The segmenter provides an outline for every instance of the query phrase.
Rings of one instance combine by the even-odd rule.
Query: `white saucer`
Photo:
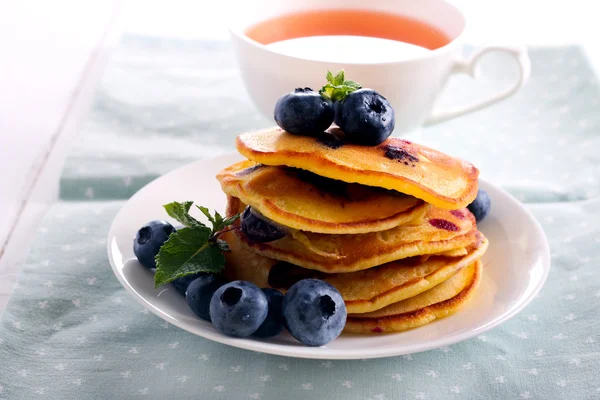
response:
[[[293,357],[324,359],[353,359],[387,357],[424,351],[452,344],[477,336],[514,316],[532,300],[544,284],[550,268],[550,251],[544,232],[534,218],[516,199],[492,184],[480,180],[480,186],[488,192],[492,201],[492,212],[479,228],[490,241],[489,249],[483,258],[484,272],[480,287],[473,300],[455,315],[406,332],[387,334],[362,335],[344,334],[324,347],[313,348],[302,345],[286,333],[267,340],[230,338],[219,333],[208,323],[197,318],[189,309],[184,299],[168,284],[155,291],[153,287],[153,274],[138,263],[133,254],[132,239],[143,224],[152,219],[169,219],[161,205],[174,201],[193,201],[197,204],[223,212],[226,200],[214,175],[224,167],[242,159],[237,153],[216,158],[195,162],[164,175],[144,187],[127,202],[115,219],[108,235],[108,256],[115,275],[126,289],[148,309],[168,322],[199,336],[236,347],[267,353]]]

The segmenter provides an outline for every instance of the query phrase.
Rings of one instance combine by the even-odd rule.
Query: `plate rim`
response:
[[[145,189],[159,181],[197,164],[213,162],[234,157],[240,157],[239,153],[229,152],[216,157],[197,160],[174,169],[159,176],[142,187],[123,204],[114,218],[108,231],[106,247],[109,263],[114,274],[125,289],[140,303],[147,309],[160,318],[194,335],[223,344],[238,348],[267,354],[297,358],[312,359],[348,360],[384,358],[417,353],[455,344],[470,339],[486,332],[511,319],[529,305],[545,284],[548,277],[551,266],[550,246],[542,226],[528,209],[513,196],[503,189],[482,178],[478,178],[485,186],[489,186],[502,193],[515,205],[524,211],[528,221],[541,239],[541,263],[543,267],[543,275],[534,288],[525,296],[521,302],[500,316],[479,327],[461,332],[452,336],[423,342],[412,346],[410,350],[400,347],[396,348],[356,349],[332,350],[326,347],[292,346],[283,344],[266,342],[259,339],[249,338],[232,338],[211,330],[204,330],[200,331],[192,330],[183,322],[165,313],[150,303],[131,286],[127,283],[118,269],[112,254],[113,245],[111,238],[116,237],[115,232],[117,223],[130,202],[142,196]],[[384,335],[394,335],[402,332],[392,332]]]

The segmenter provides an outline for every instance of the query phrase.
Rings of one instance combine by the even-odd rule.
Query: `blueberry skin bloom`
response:
[[[224,285],[227,282],[222,279],[213,275],[204,274],[191,281],[186,288],[185,293],[186,300],[191,310],[199,317],[207,321],[211,321],[209,310],[212,297],[217,289]]]
[[[268,308],[269,308],[267,317],[257,330],[253,334],[253,336],[263,338],[273,337],[279,334],[284,329],[284,322],[282,312],[282,306],[284,295],[278,290],[270,288],[263,288],[263,292],[264,292],[268,302]]]
[[[241,223],[241,230],[250,240],[260,243],[265,243],[280,239],[287,235],[287,230],[282,226],[267,218],[251,207],[247,206],[242,213],[240,217]]]
[[[263,291],[255,285],[249,282],[237,280],[220,287],[213,295],[210,304],[210,316],[214,327],[220,332],[228,336],[237,337],[247,337],[254,333],[264,321],[268,313],[268,304],[267,299]]]
[[[490,212],[491,206],[491,200],[489,196],[485,190],[479,189],[476,199],[472,203],[467,206],[468,210],[475,216],[476,222],[480,222],[484,220]]]
[[[377,145],[385,141],[391,134],[394,128],[395,122],[395,116],[394,111],[387,99],[372,89],[360,89],[349,94],[336,108],[337,114],[335,119],[341,130],[345,133],[345,137],[348,141],[356,144],[372,146]]]
[[[334,111],[332,101],[315,92],[310,88],[296,88],[294,92],[288,93],[279,98],[275,106],[274,113],[274,119],[279,126],[286,131],[293,134],[302,135],[314,136],[318,135],[331,126],[334,118]]]
[[[302,343],[309,346],[321,346],[328,343],[340,335],[345,325],[347,314],[346,307],[342,297],[338,290],[328,283],[317,279],[304,279],[293,285],[285,295],[283,303],[283,313],[289,333]]]
[[[155,220],[149,222],[140,229],[135,236],[133,245],[134,253],[138,260],[144,267],[149,269],[156,268],[155,258],[159,251],[161,246],[166,242],[171,234],[177,230],[168,222],[161,220]]]
[[[196,273],[198,274],[189,275],[179,278],[178,278],[171,282],[173,286],[177,292],[183,296],[187,295],[186,294],[187,289],[190,283],[194,280],[202,276],[207,275],[204,273]]]

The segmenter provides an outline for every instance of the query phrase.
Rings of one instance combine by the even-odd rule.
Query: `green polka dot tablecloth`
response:
[[[87,125],[70,152],[61,180],[61,199],[43,220],[15,292],[0,322],[0,400],[156,399],[339,399],[360,400],[436,399],[600,399],[600,92],[597,79],[578,47],[530,49],[534,72],[529,83],[518,95],[494,107],[423,131],[421,141],[478,164],[484,177],[510,191],[532,211],[544,227],[552,248],[552,268],[546,285],[533,303],[512,320],[478,338],[432,351],[386,359],[347,361],[301,360],[261,354],[224,346],[185,332],[146,312],[120,285],[108,265],[105,239],[110,223],[125,200],[146,183],[169,170],[195,160],[231,151],[236,133],[272,124],[257,114],[245,94],[227,42],[191,42],[125,37],[99,88]],[[505,58],[491,56],[483,62],[483,75],[496,78],[475,83],[459,77],[451,82],[442,104],[467,102],[509,82],[516,70]]]

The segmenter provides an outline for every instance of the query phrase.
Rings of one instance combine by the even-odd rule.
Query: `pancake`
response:
[[[225,193],[238,198],[272,220],[282,225],[304,231],[333,234],[354,234],[387,230],[399,225],[405,224],[423,216],[429,207],[426,203],[414,197],[383,189],[356,184],[352,184],[320,177],[307,171],[297,169],[262,165],[249,161],[242,161],[224,169],[217,176]]]
[[[233,231],[227,231],[220,237],[228,243],[230,251],[224,253],[226,264],[223,273],[228,281],[242,280],[251,282],[260,288],[273,287],[269,283],[269,275],[273,266],[279,263],[279,261],[262,256],[255,253],[250,250]]]
[[[415,225],[403,225],[385,231],[352,235],[331,235],[300,231],[292,231],[282,239],[266,243],[254,243],[240,231],[235,232],[245,244],[254,252],[269,258],[285,261],[295,265],[328,273],[338,273],[358,271],[401,259],[421,255],[433,254],[468,246],[473,242],[477,233],[475,219],[467,209],[451,211],[430,207],[423,220]],[[243,210],[245,206],[239,199],[228,196],[227,215],[232,215]]]
[[[328,137],[318,138],[290,134],[279,128],[271,128],[239,135],[236,140],[237,150],[248,159],[266,165],[283,165],[307,170],[321,176],[351,183],[358,183],[393,190],[410,195],[441,208],[450,209],[464,208],[475,199],[478,189],[478,169],[471,164],[438,151],[403,139],[390,138],[378,146],[362,146],[344,143],[334,138],[339,132],[338,128],[330,128]]]
[[[437,255],[441,255],[451,257],[457,257],[466,255],[468,252],[466,248],[457,248],[455,249],[449,250],[438,253],[435,254]]]
[[[462,257],[450,257],[434,255],[421,263],[406,259],[391,262],[371,269],[345,274],[334,274],[330,277],[322,278],[339,290],[345,301],[349,313],[365,313],[377,310],[392,304],[417,295],[430,289],[452,277],[458,271],[480,259],[487,249],[488,241],[481,234],[481,241],[477,241],[470,249],[469,253]]]
[[[418,295],[370,313],[348,315],[344,331],[358,333],[375,333],[396,332],[414,328],[448,316],[459,310],[473,297],[480,282],[482,273],[482,261],[477,261],[469,266],[459,271],[451,278],[429,290]]]
[[[327,281],[339,290],[346,304],[348,313],[364,313],[376,310],[426,291],[453,276],[456,272],[478,260],[486,251],[488,243],[483,235],[478,235],[477,240],[468,247],[466,257],[453,257],[434,255],[422,260],[416,257],[392,262],[366,270],[348,273],[330,274],[302,268],[291,264],[270,259],[251,252],[247,246],[232,231],[224,234],[224,239],[229,243],[231,250],[226,256],[227,262],[224,275],[230,280],[247,280],[261,287],[273,287],[284,292],[300,279],[315,278]]]

